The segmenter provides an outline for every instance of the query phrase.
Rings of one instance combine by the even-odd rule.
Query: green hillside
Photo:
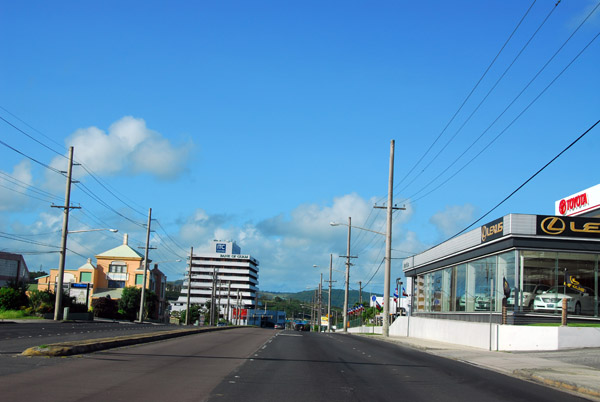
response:
[[[293,293],[259,291],[259,298],[262,300],[272,300],[277,297],[284,300],[297,300],[304,303],[312,303],[316,291],[309,290]],[[331,300],[332,306],[340,308],[344,305],[344,289],[332,289],[332,295]],[[359,301],[359,291],[355,290],[349,290],[349,305],[351,306]],[[368,305],[371,293],[362,292],[362,300],[363,304]],[[327,305],[328,297],[327,293],[325,290],[322,295],[323,299],[323,305]],[[378,296],[382,296],[382,294],[374,294]]]

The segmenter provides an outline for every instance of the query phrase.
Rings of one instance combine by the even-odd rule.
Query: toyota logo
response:
[[[567,203],[565,199],[562,199],[559,204],[559,212],[561,215],[565,215],[567,210]]]
[[[540,224],[541,229],[546,233],[550,235],[558,235],[562,233],[566,228],[566,224],[562,219],[555,217],[546,217]]]

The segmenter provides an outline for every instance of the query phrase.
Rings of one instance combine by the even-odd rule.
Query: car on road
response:
[[[566,286],[553,287],[535,297],[533,304],[533,308],[535,312],[553,312],[562,310],[562,303],[563,299],[567,299],[567,312],[577,314],[594,314],[594,291],[586,287],[581,287],[582,291]]]
[[[285,329],[285,326],[282,324],[275,324],[274,327],[274,329]]]
[[[535,297],[550,289],[550,285],[529,283],[524,283],[522,289],[519,293],[522,298],[522,306],[529,309],[533,309],[533,304]],[[515,306],[515,291],[516,290],[512,289],[510,295],[507,299],[507,306]]]

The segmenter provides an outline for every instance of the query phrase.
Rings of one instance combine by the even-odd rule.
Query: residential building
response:
[[[86,299],[89,305],[92,299],[109,296],[113,299],[120,299],[123,288],[132,286],[141,287],[144,282],[144,256],[128,244],[128,235],[124,234],[123,244],[95,256],[96,260],[95,266],[90,258],[84,265],[76,269],[66,268],[63,275],[64,291],[75,297]],[[146,288],[152,291],[158,296],[159,302],[158,310],[152,318],[160,320],[165,320],[166,304],[166,277],[159,269],[156,263],[153,268],[148,271],[146,281]],[[54,292],[57,283],[58,269],[51,269],[50,274],[46,276],[38,278],[38,290],[44,290],[48,289]],[[87,297],[80,296],[83,288],[88,288]]]
[[[229,241],[214,240],[209,252],[192,255],[191,286],[186,279],[179,298],[173,305],[173,311],[181,311],[186,309],[187,301],[188,285],[190,290],[190,304],[204,305],[214,299],[214,304],[219,306],[219,316],[231,321],[234,309],[247,310],[256,308],[256,300],[258,289],[258,280],[259,262],[251,256],[246,254],[241,254],[241,249],[235,242]]]

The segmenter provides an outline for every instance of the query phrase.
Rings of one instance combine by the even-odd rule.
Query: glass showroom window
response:
[[[515,250],[510,252],[504,253],[497,256],[497,268],[496,291],[496,306],[501,306],[501,302],[504,296],[503,281],[505,278],[511,290],[511,294],[507,299],[507,305],[511,311],[515,305],[514,291],[515,285],[515,262],[516,254]]]
[[[430,274],[431,280],[431,292],[430,294],[432,302],[431,309],[430,311],[438,312],[442,312],[442,271],[438,270]]]
[[[441,271],[441,277],[442,305],[442,311],[445,312],[453,311],[451,289],[453,273],[453,268],[447,268]]]
[[[568,308],[570,313],[587,315],[592,316],[598,316],[598,268],[597,255],[592,254],[570,253],[558,253],[558,280],[560,292],[564,294],[564,286],[566,285],[567,295],[571,295]]]
[[[455,274],[456,279],[453,287],[455,303],[456,303],[456,311],[466,311],[466,283],[467,273],[466,275],[467,268],[467,264],[462,264],[455,267],[456,276]]]
[[[467,281],[466,304],[466,312],[490,311],[492,306],[490,296],[490,288],[491,280],[495,275],[495,257],[490,257],[484,259],[476,260],[467,264]]]
[[[422,275],[418,275],[416,279],[416,287],[415,285],[416,293],[416,311],[420,311],[421,312],[425,311],[425,277]]]
[[[535,296],[544,292],[557,285],[559,280],[558,276],[557,255],[559,253],[544,251],[520,251],[518,291],[516,301],[517,308],[521,311],[529,311],[533,310]]]

